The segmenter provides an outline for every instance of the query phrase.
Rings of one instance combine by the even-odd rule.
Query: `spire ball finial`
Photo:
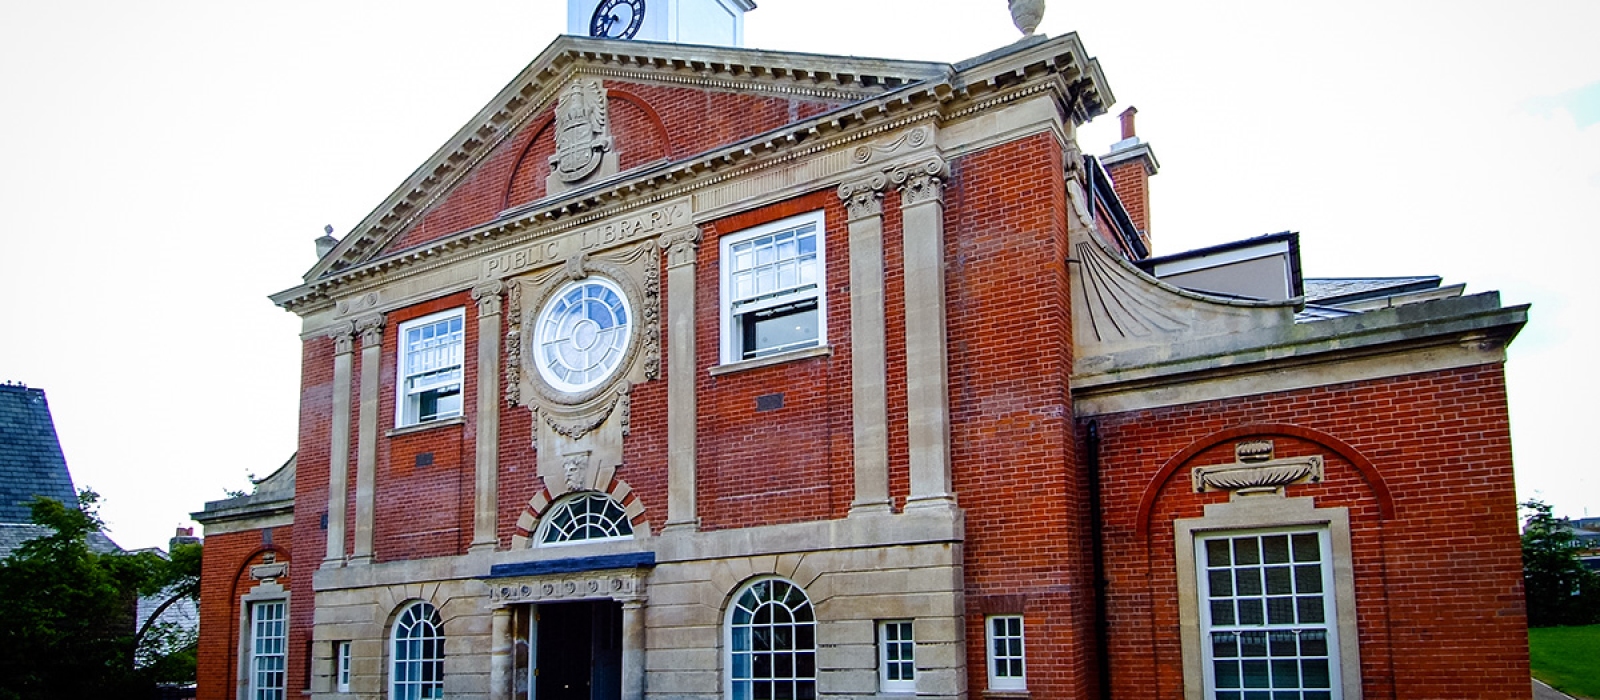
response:
[[[1009,5],[1015,26],[1026,36],[1032,36],[1042,19],[1045,9],[1045,0],[1009,0]]]

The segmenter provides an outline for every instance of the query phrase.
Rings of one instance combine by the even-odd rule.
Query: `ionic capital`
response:
[[[942,201],[942,185],[948,174],[948,164],[941,158],[934,158],[921,163],[903,166],[890,172],[889,177],[901,190],[903,207],[930,201]]]
[[[334,340],[335,354],[340,355],[353,353],[354,327],[352,323],[348,321],[337,323],[329,332],[327,336]]]
[[[700,237],[700,231],[696,226],[663,234],[658,240],[659,245],[667,251],[667,267],[673,268],[697,262],[697,254]]]
[[[838,190],[838,195],[845,203],[848,213],[848,218],[852,221],[882,214],[882,203],[888,182],[886,174],[878,173],[859,181],[841,184]]]
[[[478,302],[478,313],[480,317],[498,315],[502,312],[502,296],[505,286],[503,282],[496,280],[479,285],[471,290],[471,296]]]
[[[384,314],[375,314],[375,315],[363,317],[355,321],[356,332],[360,335],[363,349],[373,347],[377,347],[381,345],[385,319]]]

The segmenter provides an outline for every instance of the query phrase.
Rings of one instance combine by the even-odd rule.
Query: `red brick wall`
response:
[[[1083,478],[1078,463],[1066,380],[1072,365],[1062,151],[1050,136],[1039,135],[974,154],[955,162],[945,196],[947,290],[954,487],[967,518],[963,555],[966,579],[969,692],[977,698],[987,687],[983,621],[986,612],[1019,612],[1025,615],[1027,686],[1034,697],[1088,697],[1093,690],[1092,595]]]
[[[238,650],[240,609],[240,598],[258,584],[250,575],[251,566],[264,563],[264,555],[271,551],[280,563],[290,561],[286,542],[266,543],[267,535],[262,529],[207,536],[204,541],[197,678],[197,700],[230,700],[234,697],[240,662]],[[289,528],[273,528],[273,538],[287,538]],[[277,579],[280,586],[292,590],[291,577]],[[290,675],[292,689],[295,676]]]
[[[1172,520],[1202,516],[1202,504],[1227,500],[1224,493],[1193,494],[1188,485],[1190,466],[1233,462],[1233,445],[1263,424],[1278,425],[1263,435],[1274,440],[1279,456],[1321,454],[1328,458],[1324,483],[1290,486],[1289,496],[1312,496],[1319,507],[1349,508],[1364,696],[1368,698],[1526,698],[1528,669],[1514,490],[1503,374],[1498,364],[1473,367],[1126,413],[1099,418],[1111,640],[1112,683],[1118,698],[1177,698],[1183,696]],[[1140,499],[1147,501],[1149,517],[1140,533]],[[1202,451],[1178,465],[1173,457],[1195,448]],[[1385,491],[1393,510],[1385,514]]]
[[[417,559],[464,553],[471,541],[474,503],[477,381],[477,306],[468,293],[458,293],[388,313],[381,357],[377,459],[375,472],[374,557],[377,561]],[[422,316],[455,309],[464,309],[462,404],[463,423],[437,426],[390,437],[384,436],[396,426],[399,325]],[[431,459],[433,464],[418,465],[418,458]],[[358,422],[359,411],[353,411],[352,423]],[[355,374],[359,383],[359,360]],[[349,483],[354,493],[354,477]]]
[[[853,496],[850,360],[848,235],[843,205],[831,189],[713,222],[706,226],[698,257],[696,303],[697,376],[699,441],[697,447],[698,508],[702,529],[712,530],[843,517]],[[720,363],[720,236],[819,208],[825,215],[826,333],[833,355],[711,377],[708,370]],[[783,394],[783,408],[758,413],[755,399],[768,394]]]
[[[711,150],[819,114],[837,106],[836,102],[769,97],[607,80],[607,108],[621,171]],[[387,253],[415,246],[493,219],[501,210],[545,197],[545,179],[549,172],[548,160],[555,150],[554,103],[545,113],[531,119],[521,132],[501,143],[452,191],[436,203],[408,230],[397,237],[386,249]]]
[[[1114,190],[1136,228],[1142,232],[1148,232],[1150,224],[1149,180],[1144,160],[1139,158],[1110,165],[1106,169],[1112,181]]]
[[[333,388],[334,342],[326,336],[303,341],[302,362],[302,390],[295,486],[296,519],[291,527],[293,547],[290,569],[293,579],[308,582],[326,554],[327,532],[321,521],[328,514],[329,450]],[[305,647],[311,635],[314,596],[309,584],[293,588],[290,605],[288,676],[292,690],[306,677]],[[353,497],[347,503],[347,533],[353,526],[354,506]],[[352,371],[351,397],[358,396],[358,374]],[[349,484],[354,485],[354,457],[344,465],[349,472]],[[356,445],[356,422],[352,411],[350,445]],[[280,545],[288,546],[281,531],[278,535]],[[351,551],[348,540],[345,552]],[[354,357],[359,359],[359,346]]]

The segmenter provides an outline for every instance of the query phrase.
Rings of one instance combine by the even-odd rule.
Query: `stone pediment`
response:
[[[335,295],[409,265],[431,263],[501,239],[578,225],[682,193],[773,162],[835,149],[853,148],[873,134],[921,120],[962,118],[1019,96],[1052,93],[1062,110],[1078,122],[1104,112],[1112,98],[1097,61],[1088,57],[1074,35],[1050,39],[1036,37],[956,65],[656,43],[560,37],[304,275],[305,284],[273,296],[274,301],[292,310],[327,306]],[[499,147],[552,109],[571,84],[579,80],[703,89],[708,92],[806,99],[839,106],[751,137],[624,171],[620,176],[592,178],[564,191],[504,210],[495,218],[395,251],[394,242],[468,178]]]

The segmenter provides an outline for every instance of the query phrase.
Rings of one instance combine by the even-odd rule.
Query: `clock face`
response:
[[[633,39],[640,29],[645,12],[645,0],[602,0],[593,14],[590,25],[590,35],[594,37],[625,39]]]
[[[577,393],[592,389],[606,382],[621,364],[631,341],[630,307],[624,292],[614,283],[601,277],[590,277],[584,280],[570,283],[553,294],[538,315],[535,334],[535,366],[544,380],[559,391]]]

